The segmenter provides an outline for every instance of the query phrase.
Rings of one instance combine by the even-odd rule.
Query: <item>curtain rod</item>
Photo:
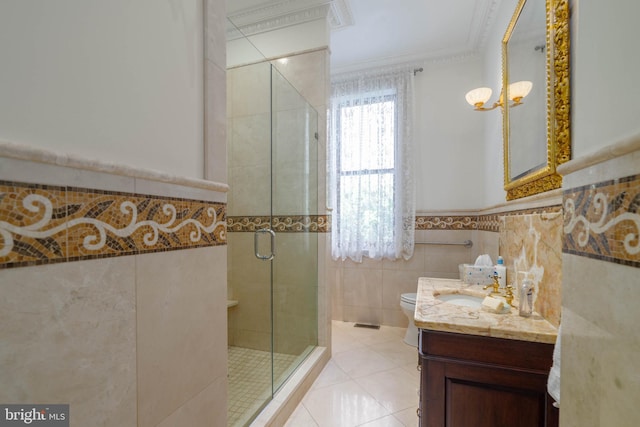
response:
[[[473,242],[470,240],[466,240],[463,242],[458,242],[460,243],[452,242],[415,242],[416,245],[448,245],[459,246],[463,246],[467,248],[471,248],[473,246]]]
[[[390,65],[379,67],[359,69],[331,74],[331,83],[346,81],[351,80],[356,80],[365,76],[378,76],[401,71],[402,72],[413,72],[414,76],[419,72],[421,72],[425,69],[418,64],[420,63],[415,62],[409,63]]]

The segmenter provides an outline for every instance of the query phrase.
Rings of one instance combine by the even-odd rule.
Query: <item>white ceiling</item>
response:
[[[348,71],[407,62],[442,61],[474,55],[483,49],[488,30],[492,25],[496,10],[501,0],[227,0],[228,17],[244,30],[253,26],[253,31],[269,29],[315,18],[320,15],[328,16],[332,27],[330,44],[332,73]]]

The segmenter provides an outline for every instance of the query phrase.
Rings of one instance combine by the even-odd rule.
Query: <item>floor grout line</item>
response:
[[[376,421],[391,422],[395,425],[404,425],[408,427],[416,427],[417,421],[416,411],[418,404],[419,372],[409,370],[407,366],[418,363],[417,349],[408,346],[403,342],[404,334],[402,328],[393,329],[383,326],[380,330],[360,329],[363,333],[359,334],[347,325],[334,322],[332,330],[334,342],[339,341],[340,351],[333,353],[330,363],[339,371],[330,372],[327,383],[317,386],[318,381],[322,379],[322,374],[316,381],[300,404],[298,409],[307,413],[302,415],[305,425],[295,421],[297,408],[285,427],[307,427],[311,421],[321,427],[356,427]],[[367,400],[372,401],[384,409],[383,414],[370,421],[366,416],[359,421],[344,425],[326,424],[328,412],[362,412],[364,408],[357,408],[358,403]],[[349,356],[339,355],[349,351],[354,351],[353,356],[370,354],[381,365],[379,370],[363,375],[358,374],[353,376],[354,369],[345,369],[336,361],[336,356],[353,368],[353,361],[349,364]],[[391,396],[391,403],[387,398],[386,391],[381,383],[381,378],[372,379],[372,377],[401,368],[402,375],[407,374],[407,381],[412,378],[410,383],[402,382],[397,394]],[[355,397],[341,399],[334,397],[332,402],[325,402],[323,407],[317,405],[322,396],[330,396],[342,389],[354,391],[358,393]],[[363,364],[367,363],[366,357],[357,360]],[[339,405],[331,407],[333,411],[327,410],[326,405]],[[357,396],[369,396],[363,400]],[[311,394],[310,400],[304,399]],[[409,397],[415,395],[415,400]],[[324,408],[324,412],[317,409]]]

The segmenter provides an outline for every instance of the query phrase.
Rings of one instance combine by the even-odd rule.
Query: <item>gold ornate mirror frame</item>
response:
[[[557,166],[571,159],[570,122],[569,43],[569,9],[568,0],[546,0],[546,90],[547,128],[546,132],[547,158],[546,165],[512,179],[509,164],[510,155],[509,108],[506,101],[503,111],[504,177],[504,188],[507,192],[507,201],[529,196],[562,187],[562,178],[556,171]],[[510,82],[507,52],[508,44],[522,10],[527,0],[520,0],[502,41],[503,94],[507,94],[507,89]]]

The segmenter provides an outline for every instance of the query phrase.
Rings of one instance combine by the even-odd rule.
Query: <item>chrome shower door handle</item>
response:
[[[254,236],[254,250],[256,258],[263,260],[272,260],[275,256],[275,238],[276,236],[274,231],[270,229],[260,229],[255,231]],[[270,247],[271,253],[267,255],[261,255],[258,248],[259,242],[259,238],[260,234],[270,234]]]

